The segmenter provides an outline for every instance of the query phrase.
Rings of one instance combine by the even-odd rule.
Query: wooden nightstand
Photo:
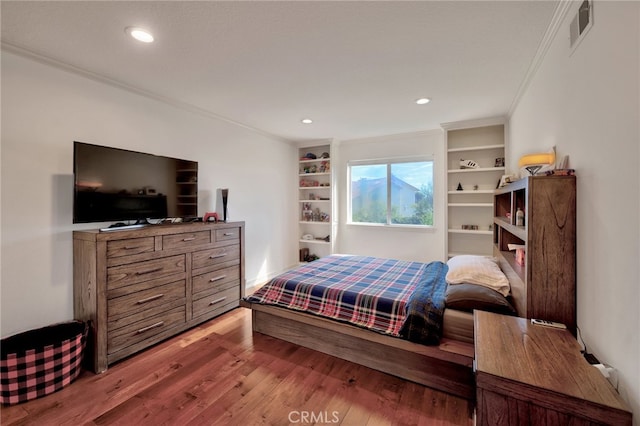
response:
[[[500,315],[474,310],[476,392],[477,400],[477,426],[515,425],[589,425],[593,422],[616,425],[632,425],[632,414],[627,405],[604,376],[584,359],[580,352],[580,346],[570,332],[532,324],[528,319]]]

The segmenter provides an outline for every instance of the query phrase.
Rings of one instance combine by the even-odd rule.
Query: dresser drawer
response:
[[[163,236],[163,249],[166,250],[193,247],[211,243],[211,233],[208,229],[207,231],[201,231],[186,233],[167,235]]]
[[[184,273],[186,270],[185,255],[178,255],[125,265],[108,268],[107,273],[107,290],[114,289],[166,276],[172,274]]]
[[[154,237],[147,237],[143,238],[137,238],[122,240],[107,241],[107,257],[112,258],[130,255],[140,254],[142,253],[153,252],[155,247]]]
[[[240,246],[238,245],[232,245],[223,247],[212,249],[195,252],[193,253],[192,264],[192,269],[196,269],[208,267],[215,265],[221,265],[221,267],[228,266],[230,261],[234,261],[233,264],[239,264]]]
[[[210,272],[193,277],[192,286],[192,292],[194,296],[202,292],[212,290],[217,290],[228,287],[230,282],[235,285],[239,285],[240,272],[238,266],[232,266],[230,267]]]
[[[215,230],[215,241],[239,240],[240,236],[240,228],[228,228],[226,229],[221,229]]]
[[[140,291],[136,291],[135,287],[142,286],[148,283],[137,284],[130,287],[132,292],[123,296],[109,299],[107,303],[107,314],[110,321],[124,317],[132,313],[145,311],[178,300],[184,303],[186,295],[186,290],[185,279],[179,281],[157,286]]]
[[[193,318],[204,315],[214,316],[222,313],[239,305],[239,286],[233,286],[233,287],[193,301]]]
[[[112,354],[129,346],[139,343],[171,328],[186,323],[186,307],[183,305],[125,326],[109,332],[107,336],[108,354]]]

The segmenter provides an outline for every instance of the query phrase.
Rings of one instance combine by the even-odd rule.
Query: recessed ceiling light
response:
[[[154,41],[154,38],[152,34],[146,30],[136,27],[127,27],[125,30],[126,33],[137,40],[146,43],[150,43]]]
[[[309,119],[310,118],[306,118],[301,120],[301,122],[304,124],[309,124],[313,123],[313,120]]]
[[[431,100],[428,98],[420,98],[415,101],[417,105],[423,105],[428,104]]]

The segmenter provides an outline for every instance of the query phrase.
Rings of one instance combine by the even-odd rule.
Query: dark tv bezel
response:
[[[198,163],[197,161],[174,157],[152,154],[153,153],[132,150],[104,145],[95,144],[78,141],[74,141],[73,148],[73,191],[72,224],[115,222],[125,222],[146,223],[146,219],[167,219],[167,216],[151,216],[140,214],[124,215],[120,216],[93,218],[79,217],[78,193],[83,191],[78,191],[77,150],[77,146],[82,145],[139,155],[168,159],[178,162],[193,163],[196,177],[195,184],[195,193],[197,196],[198,190],[198,184],[197,180],[198,172]],[[194,215],[174,216],[170,218],[177,217],[184,219],[193,219],[197,217],[198,203],[196,196],[196,212]]]

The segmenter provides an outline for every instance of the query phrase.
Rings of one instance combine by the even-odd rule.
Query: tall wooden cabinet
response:
[[[77,231],[73,232],[74,272],[74,314],[76,319],[91,322],[90,361],[95,372],[105,371],[108,365],[238,306],[245,290],[244,261],[244,222],[202,223],[148,226],[140,229],[103,232],[97,230]]]
[[[461,254],[492,255],[492,227],[493,193],[501,177],[505,172],[504,162],[505,152],[505,124],[502,118],[444,124],[447,158],[447,252],[448,257]],[[475,167],[461,166],[461,160],[473,162]]]
[[[297,175],[298,183],[298,224],[300,263],[329,255],[333,252],[335,211],[334,204],[334,190],[332,168],[331,143],[316,145],[304,145],[298,149],[299,154]]]
[[[502,268],[509,277],[512,285],[512,292],[520,294],[516,299],[523,302],[516,308],[520,316],[554,321],[564,323],[572,334],[576,333],[576,176],[530,176],[496,190],[494,196],[494,255],[499,259]],[[523,246],[524,256],[517,260],[515,250],[510,250],[509,244],[513,247]],[[519,209],[524,213],[524,224],[518,224],[516,214]]]

